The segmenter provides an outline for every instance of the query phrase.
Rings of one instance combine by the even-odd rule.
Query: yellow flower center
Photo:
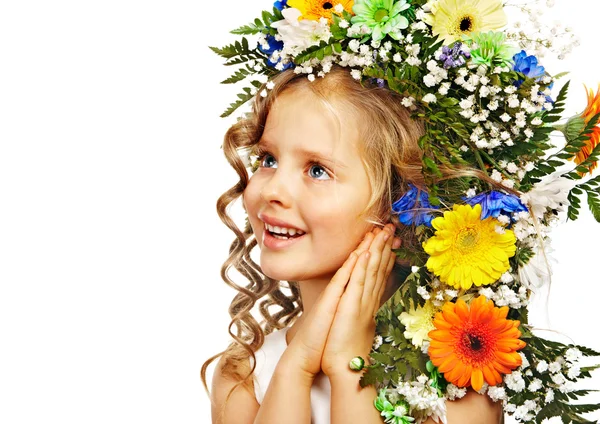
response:
[[[473,228],[468,227],[463,229],[458,233],[457,238],[457,245],[460,250],[464,252],[468,252],[472,250],[477,244],[479,240],[479,233]]]
[[[327,10],[333,8],[333,7],[332,3],[328,2],[325,2],[322,7],[323,7],[323,9]]]
[[[374,20],[377,22],[386,21],[388,18],[388,10],[386,9],[379,9],[375,12],[374,16]]]
[[[463,15],[458,19],[456,20],[455,29],[454,33],[469,33],[473,30],[474,22],[474,17],[470,15]]]

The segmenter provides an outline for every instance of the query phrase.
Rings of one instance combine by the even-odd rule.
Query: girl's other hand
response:
[[[400,240],[394,237],[394,224],[388,224],[382,230],[377,229],[366,235],[373,234],[373,241],[369,243],[369,247],[359,253],[359,258],[353,270],[348,284],[339,303],[326,343],[322,358],[321,365],[323,372],[331,378],[341,373],[353,372],[349,369],[348,362],[356,356],[361,356],[366,360],[371,350],[375,333],[376,325],[375,318],[390,273],[395,261],[395,255],[390,249],[399,247]]]
[[[374,237],[373,233],[369,232],[333,277],[325,289],[318,298],[312,309],[306,314],[305,321],[292,340],[279,361],[278,366],[301,371],[309,380],[314,378],[321,370],[322,355],[328,335],[340,301],[361,253],[368,250]]]

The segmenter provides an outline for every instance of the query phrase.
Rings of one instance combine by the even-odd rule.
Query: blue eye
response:
[[[331,178],[325,169],[325,168],[320,165],[316,164],[312,164],[309,170],[309,176],[316,179],[320,180],[324,180],[331,179]]]
[[[268,154],[265,154],[261,162],[261,166],[262,166],[266,168],[277,168],[277,164],[275,159],[272,155]]]

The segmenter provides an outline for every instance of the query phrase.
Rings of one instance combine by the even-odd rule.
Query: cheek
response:
[[[254,178],[252,177],[249,182],[244,191],[242,197],[243,206],[247,214],[255,234],[256,234],[257,226],[260,223],[257,217],[260,201],[260,186]]]
[[[334,202],[330,208],[326,210],[319,216],[318,223],[319,231],[315,232],[317,236],[317,248],[323,257],[329,257],[333,267],[339,267],[362,240],[364,236],[371,226],[364,218],[358,216],[363,212],[366,202],[358,201],[353,202]]]

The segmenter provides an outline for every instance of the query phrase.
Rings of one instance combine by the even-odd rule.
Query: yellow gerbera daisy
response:
[[[299,10],[302,14],[302,18],[317,21],[322,17],[326,18],[330,24],[333,22],[332,17],[332,13],[334,12],[334,8],[338,3],[342,5],[345,11],[352,13],[352,11],[354,0],[335,0],[331,2],[320,0],[288,0],[287,5]]]
[[[443,216],[433,219],[431,223],[436,230],[435,235],[424,242],[423,247],[426,253],[430,255],[426,265],[428,270],[438,276],[441,281],[456,288],[468,289],[474,284],[478,286],[494,283],[510,267],[508,259],[514,255],[516,250],[516,239],[514,233],[510,230],[496,231],[502,224],[496,219],[491,216],[481,221],[481,204],[476,204],[474,208],[469,205],[454,205],[452,211],[446,211]]]
[[[432,27],[432,31],[434,35],[439,35],[441,40],[443,38],[446,45],[462,39],[463,35],[469,35],[475,32],[484,32],[496,30],[501,28],[507,24],[507,18],[503,9],[502,0],[440,0],[432,6],[431,13],[426,15],[424,21]]]

